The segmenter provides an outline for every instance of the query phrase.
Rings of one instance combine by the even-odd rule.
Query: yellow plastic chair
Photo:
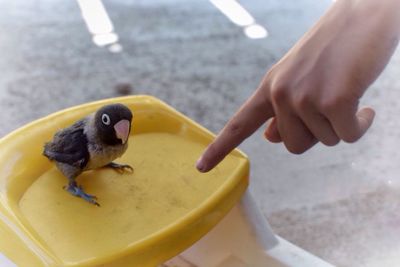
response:
[[[181,267],[246,266],[250,267],[267,266],[291,266],[296,251],[302,253],[304,262],[312,262],[314,266],[327,266],[319,259],[275,236],[252,200],[250,193],[246,191],[249,178],[249,163],[247,157],[238,150],[233,151],[210,173],[200,174],[194,167],[195,161],[214,136],[207,130],[159,100],[149,96],[130,96],[99,101],[78,106],[55,113],[24,126],[0,140],[0,266],[68,266],[143,267],[168,266]],[[87,192],[98,197],[101,207],[94,206],[65,192],[62,187],[68,182],[49,160],[42,155],[43,144],[51,139],[55,132],[107,104],[116,102],[126,104],[134,113],[133,124],[127,152],[116,161],[134,166],[134,173],[120,174],[110,169],[100,169],[84,173],[77,179]],[[180,257],[169,260],[180,253]],[[287,253],[288,244],[292,250]]]
[[[19,266],[155,266],[177,254],[195,242],[212,228],[235,204],[247,187],[248,181],[248,161],[242,153],[235,151],[215,170],[207,174],[200,174],[194,167],[195,160],[213,136],[210,132],[155,98],[147,96],[133,96],[95,102],[64,110],[36,121],[10,134],[0,141],[0,250]],[[101,204],[100,209],[64,192],[62,188],[67,181],[55,167],[42,154],[43,145],[59,129],[67,126],[104,105],[115,102],[126,104],[134,113],[133,128],[129,141],[129,149],[119,161],[134,166],[134,173],[121,175],[111,170],[101,169],[85,173],[78,179],[87,191],[97,196]]]

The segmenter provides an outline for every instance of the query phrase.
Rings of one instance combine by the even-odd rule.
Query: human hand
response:
[[[271,119],[264,136],[271,142],[283,142],[289,151],[296,154],[303,153],[318,142],[331,146],[336,145],[341,140],[348,142],[355,142],[365,133],[372,123],[375,114],[372,108],[366,107],[359,109],[358,103],[365,91],[381,72],[389,60],[399,40],[400,10],[400,1],[396,0],[377,1],[373,0],[338,0],[311,30],[307,32],[293,48],[276,64],[270,69],[253,95],[249,98],[229,121],[217,137],[207,148],[197,163],[199,171],[208,172],[245,139],[253,133],[265,122]]]

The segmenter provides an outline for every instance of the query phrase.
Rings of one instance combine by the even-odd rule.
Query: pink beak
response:
[[[116,134],[117,138],[121,140],[123,144],[125,144],[129,136],[130,130],[130,122],[127,120],[122,120],[120,121],[114,125],[114,127]]]

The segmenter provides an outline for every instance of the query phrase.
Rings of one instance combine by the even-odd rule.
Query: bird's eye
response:
[[[107,114],[103,114],[102,117],[102,122],[106,125],[110,125],[111,122],[110,118]]]

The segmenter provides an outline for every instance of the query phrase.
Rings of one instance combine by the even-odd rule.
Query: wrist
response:
[[[400,33],[400,0],[337,0],[332,9],[340,16],[347,18],[349,23],[356,23],[360,25],[364,25],[366,27],[371,27],[375,30],[377,30],[376,34],[378,35],[381,33],[379,30],[383,31],[387,33],[391,33],[399,39]]]

